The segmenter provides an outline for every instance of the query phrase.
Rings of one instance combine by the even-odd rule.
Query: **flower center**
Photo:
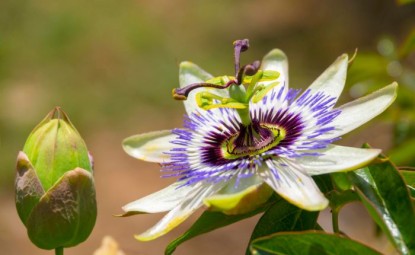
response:
[[[258,155],[271,149],[278,145],[285,137],[286,133],[285,129],[282,128],[275,125],[267,124],[261,124],[257,122],[253,122],[247,126],[241,125],[240,131],[227,139],[221,144],[221,148],[222,154],[225,159],[235,159],[243,157],[252,157]]]
[[[258,103],[274,88],[281,84],[277,80],[280,75],[279,72],[271,70],[260,70],[261,63],[258,61],[240,67],[240,55],[249,48],[249,43],[247,39],[243,40],[238,40],[234,42],[235,72],[235,76],[221,76],[213,78],[203,82],[190,84],[184,87],[173,89],[172,94],[175,99],[180,100],[186,100],[192,90],[203,88],[212,88],[212,90],[205,89],[195,94],[195,100],[200,109],[209,110],[216,108],[226,108],[235,109],[240,116],[242,124],[249,129],[251,122],[249,114],[249,107],[250,103]],[[221,93],[222,95],[212,92],[215,90],[227,90],[227,93]],[[253,133],[258,132],[261,127],[258,126],[257,130],[251,128]]]

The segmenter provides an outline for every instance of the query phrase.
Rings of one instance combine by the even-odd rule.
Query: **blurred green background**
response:
[[[342,143],[358,146],[364,141],[388,151],[399,165],[415,165],[415,5],[409,1],[375,0],[335,0],[256,1],[240,0],[222,1],[182,0],[124,1],[104,0],[79,1],[23,0],[0,0],[0,198],[5,207],[0,214],[0,247],[4,247],[6,254],[49,254],[31,245],[15,212],[13,198],[13,183],[15,158],[33,127],[55,106],[62,106],[83,136],[95,158],[99,213],[97,227],[88,242],[68,254],[91,254],[105,233],[117,237],[127,254],[160,254],[166,243],[181,232],[176,232],[157,243],[141,244],[134,241],[131,235],[142,231],[156,221],[133,219],[117,219],[110,216],[119,212],[122,205],[163,186],[172,180],[159,180],[158,167],[131,159],[122,152],[121,141],[127,136],[137,133],[180,126],[184,111],[180,103],[171,99],[171,90],[178,85],[178,64],[187,59],[196,63],[214,75],[233,74],[232,41],[249,37],[252,48],[241,57],[243,64],[259,59],[270,50],[277,47],[285,51],[290,61],[290,86],[306,88],[337,56],[345,52],[352,55],[357,47],[359,52],[349,71],[347,89],[342,98],[343,102],[375,90],[396,80],[400,85],[398,102],[377,121],[382,124],[371,126],[370,130],[344,139]],[[219,237],[208,235],[207,240],[217,240],[217,247],[223,242],[233,243],[240,250],[202,248],[210,242],[199,238],[177,254],[192,254],[196,251],[225,254],[241,254],[248,239],[252,220],[242,239],[229,237],[229,232],[219,232]]]

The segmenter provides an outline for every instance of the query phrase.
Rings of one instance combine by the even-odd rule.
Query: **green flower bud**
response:
[[[92,159],[89,154],[85,143],[65,113],[58,107],[49,113],[46,117],[32,132],[26,142],[23,151],[19,152],[17,160],[17,173],[15,185],[16,197],[16,205],[19,216],[26,227],[30,239],[38,247],[44,249],[51,249],[74,246],[86,240],[95,225],[97,208],[96,204],[94,182],[92,173],[93,169]]]

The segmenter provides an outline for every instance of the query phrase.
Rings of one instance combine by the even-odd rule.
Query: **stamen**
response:
[[[237,84],[237,80],[230,80],[224,85],[209,83],[194,83],[182,88],[174,88],[172,92],[172,95],[174,99],[179,100],[186,100],[188,96],[191,91],[198,88],[207,87],[219,89],[223,89],[227,88],[233,84]]]
[[[255,88],[252,94],[252,101],[253,103],[257,103],[265,97],[269,91],[278,85],[279,85],[279,82],[275,82],[273,83],[272,83],[267,86],[262,85],[255,87]]]
[[[239,102],[235,100],[232,98],[225,98],[215,94],[203,91],[196,94],[196,99],[197,105],[201,108],[205,110],[209,110],[215,108],[225,108],[242,109],[246,109],[248,105]]]

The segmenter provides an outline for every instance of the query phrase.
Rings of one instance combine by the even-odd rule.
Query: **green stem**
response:
[[[248,107],[244,109],[237,109],[237,111],[241,119],[242,124],[245,126],[249,126],[250,123],[251,125],[251,120],[249,112],[249,108]]]
[[[333,232],[336,233],[340,233],[338,221],[339,211],[336,209],[332,209],[332,222]]]
[[[62,247],[57,247],[59,248],[55,248],[55,255],[64,255],[64,248]]]

